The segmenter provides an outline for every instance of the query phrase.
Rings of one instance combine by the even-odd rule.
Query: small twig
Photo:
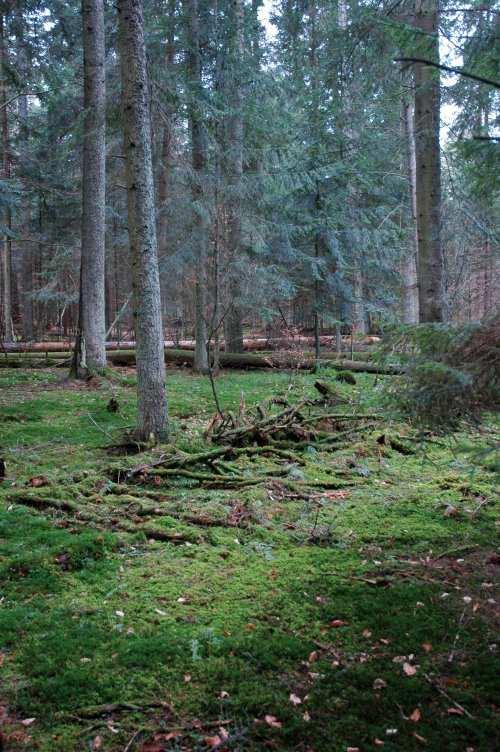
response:
[[[430,60],[418,57],[399,57],[394,59],[395,62],[402,62],[422,64],[462,76],[494,87],[500,90],[500,82],[495,80],[479,76],[463,69],[444,65]]]
[[[458,642],[460,634],[460,629],[462,625],[466,611],[465,607],[459,619],[457,630],[450,653],[448,657],[448,662],[450,663],[454,660],[456,646]]]
[[[465,708],[448,695],[441,687],[438,683],[433,680],[428,674],[424,674],[425,678],[430,685],[436,689],[436,691],[444,697],[455,706],[458,710],[469,718],[474,720],[474,716]]]
[[[93,424],[111,440],[113,438],[111,434],[105,429],[97,423],[90,413],[87,413],[87,416]]]
[[[141,733],[143,733],[144,729],[140,728],[133,734],[128,743],[126,745],[123,750],[123,752],[129,752],[131,749],[133,744],[137,738]]]

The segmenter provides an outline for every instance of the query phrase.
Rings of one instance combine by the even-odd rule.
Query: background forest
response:
[[[158,246],[164,332],[167,340],[193,336],[197,318],[201,339],[224,332],[229,350],[240,351],[244,327],[274,332],[286,326],[320,331],[377,332],[389,321],[418,322],[416,215],[426,199],[426,185],[415,176],[423,149],[436,151],[436,139],[423,143],[415,129],[415,76],[433,76],[434,115],[441,108],[441,155],[430,154],[430,168],[441,172],[441,189],[426,210],[439,222],[441,267],[428,273],[442,276],[442,305],[436,317],[421,311],[420,320],[478,320],[498,305],[498,138],[498,9],[492,1],[460,4],[447,0],[438,7],[432,2],[287,0],[263,3],[258,0],[145,0],[144,11],[149,79]],[[1,205],[1,340],[42,339],[56,335],[74,338],[78,325],[82,163],[84,125],[82,23],[79,1],[2,2],[0,25],[0,109],[2,146]],[[106,4],[106,328],[110,339],[132,339],[131,284],[116,9]],[[442,64],[462,69],[490,83],[407,62],[401,58],[440,59]],[[439,40],[421,25],[430,18],[439,25]]]

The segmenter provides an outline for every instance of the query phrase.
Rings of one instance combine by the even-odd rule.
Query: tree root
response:
[[[7,497],[8,501],[35,509],[40,510],[52,509],[64,512],[69,512],[78,521],[88,522],[100,529],[136,534],[141,531],[147,538],[179,544],[186,542],[199,543],[201,539],[196,536],[174,531],[143,525],[139,527],[135,524],[130,523],[118,518],[114,515],[122,516],[123,510],[114,508],[109,510],[108,517],[102,514],[92,514],[81,509],[72,502],[26,494],[12,494]]]

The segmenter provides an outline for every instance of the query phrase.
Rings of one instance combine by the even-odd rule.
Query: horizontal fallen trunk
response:
[[[313,359],[287,355],[282,357],[274,355],[257,355],[249,353],[220,353],[220,363],[222,367],[246,370],[251,369],[288,369],[309,370],[317,365]],[[72,354],[68,351],[56,353],[47,352],[41,357],[35,358],[29,353],[8,354],[4,353],[0,355],[0,367],[13,368],[22,368],[53,367],[65,365]],[[399,375],[403,373],[403,369],[397,366],[380,366],[370,362],[349,360],[325,360],[323,365],[336,370],[346,370],[383,375]],[[165,353],[165,361],[172,364],[192,366],[194,361],[194,351],[172,349],[166,348]],[[135,366],[135,350],[108,351],[107,357],[109,364],[117,366]]]
[[[257,337],[243,339],[243,346],[245,351],[287,350],[291,351],[295,348],[307,349],[314,347],[314,338],[307,336],[299,336],[290,338],[282,337],[273,338]],[[0,352],[5,353],[67,353],[73,349],[74,343],[70,341],[65,342],[59,341],[47,341],[45,342],[23,342],[3,343]],[[164,344],[165,348],[184,350],[195,350],[195,341],[191,339],[177,341],[165,340]],[[110,351],[135,349],[136,344],[133,340],[128,341],[106,341],[106,350]],[[377,344],[370,337],[365,340],[355,342],[354,351],[363,352]],[[321,346],[327,348],[331,351],[335,350],[335,338],[331,336],[322,336],[320,340]],[[351,352],[350,339],[344,339],[342,343],[342,349]],[[220,349],[225,350],[225,344],[221,341]]]

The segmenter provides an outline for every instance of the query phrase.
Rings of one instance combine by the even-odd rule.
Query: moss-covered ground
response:
[[[0,747],[4,750],[150,752],[165,750],[300,750],[310,752],[383,749],[485,752],[497,749],[498,678],[495,577],[500,559],[495,551],[495,458],[490,449],[498,428],[493,419],[475,433],[413,445],[415,452],[406,456],[376,442],[380,428],[338,452],[304,450],[305,465],[278,466],[292,478],[348,481],[353,484],[341,490],[298,494],[276,482],[238,489],[206,489],[187,479],[171,479],[159,489],[148,485],[144,501],[155,506],[154,527],[180,535],[174,542],[154,540],[140,529],[151,522],[134,519],[129,534],[113,526],[121,514],[133,520],[134,503],[124,495],[122,506],[108,503],[113,468],[152,461],[164,447],[134,457],[112,457],[104,449],[134,424],[135,388],[133,372],[115,371],[109,378],[86,385],[62,382],[58,371],[0,371],[0,451],[7,473],[0,485]],[[167,373],[173,444],[187,452],[207,448],[202,434],[214,410],[209,381],[183,370]],[[286,392],[292,399],[314,394],[311,374],[225,373],[216,384],[223,407],[234,409]],[[367,375],[337,386],[355,410],[381,410],[383,381]],[[20,503],[24,494],[76,503],[82,516],[51,508],[38,512]],[[382,430],[404,435],[409,429],[386,416]],[[254,471],[256,460],[237,459],[242,474]],[[106,408],[112,395],[119,401],[116,414]]]

